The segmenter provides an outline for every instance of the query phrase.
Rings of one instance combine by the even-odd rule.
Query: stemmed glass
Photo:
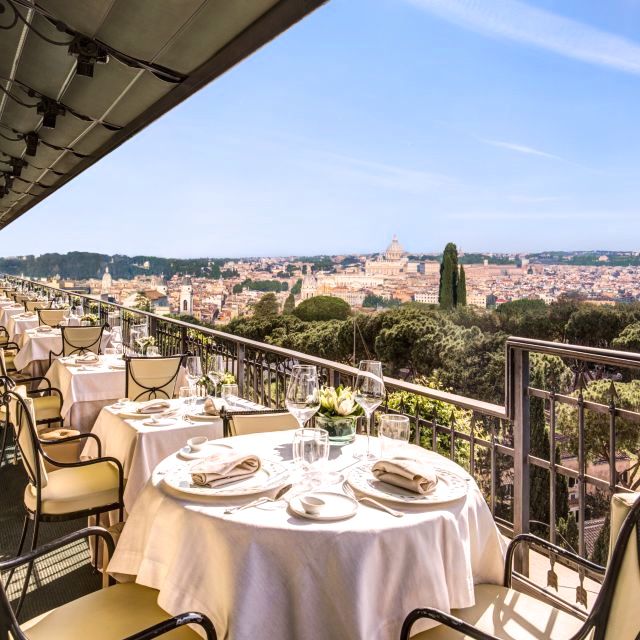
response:
[[[209,369],[206,376],[210,379],[214,386],[214,391],[213,395],[216,396],[217,392],[217,387],[221,381],[223,376],[225,372],[224,365],[224,360],[223,356],[219,355],[214,355],[211,359],[209,363]]]
[[[188,356],[186,359],[186,376],[190,387],[195,388],[197,382],[201,379],[202,375],[202,368],[201,361],[200,357],[196,356]]]
[[[134,325],[135,335],[135,343],[137,344],[139,352],[142,353],[143,351],[144,341],[148,336],[148,327],[146,323],[142,323],[140,324]]]
[[[285,404],[287,409],[296,419],[302,429],[308,420],[319,410],[320,406],[318,376],[316,367],[312,365],[295,365],[292,370],[291,378],[287,390]]]
[[[383,402],[385,395],[385,387],[383,379],[382,364],[378,361],[364,360],[360,362],[359,370],[354,389],[354,399],[363,408],[366,418],[366,424],[367,444],[366,453],[356,453],[354,457],[363,457],[370,460],[375,459],[370,447],[371,437],[371,421],[373,414],[378,406]]]

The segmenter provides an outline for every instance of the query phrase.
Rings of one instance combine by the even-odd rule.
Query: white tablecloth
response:
[[[179,417],[173,425],[163,427],[143,425],[144,420],[124,419],[112,407],[104,407],[100,413],[91,432],[99,437],[102,445],[102,455],[117,458],[123,465],[125,478],[127,482],[124,494],[125,507],[129,511],[159,462],[185,445],[188,439],[197,436],[206,436],[210,439],[222,438],[223,432],[223,422],[219,417],[212,417],[211,421],[190,423]],[[91,459],[97,457],[97,445],[93,439],[88,439],[80,459]],[[174,406],[181,406],[183,401],[173,400]]]
[[[10,320],[13,316],[21,314],[25,312],[23,305],[16,306],[10,305],[12,306],[6,306],[0,310],[0,326],[5,327],[11,338],[11,332],[8,325]]]
[[[109,363],[114,361],[112,357],[100,356],[100,363],[85,370],[77,366],[71,365],[59,360],[53,362],[46,375],[52,386],[58,388],[62,392],[63,402],[61,413],[66,425],[83,432],[90,432],[97,417],[103,407],[125,396],[126,374],[124,369],[116,369],[110,368]]]
[[[56,328],[49,332],[40,332],[36,329],[31,329],[22,334],[18,343],[21,348],[14,362],[17,369],[21,371],[27,371],[34,375],[44,375],[48,367],[49,357],[49,352],[59,353],[62,349],[61,329]],[[102,335],[101,348],[102,352],[109,345],[111,336],[110,332],[104,331]]]
[[[445,611],[474,604],[473,584],[480,582],[501,583],[505,545],[476,484],[470,480],[467,498],[439,507],[409,509],[401,520],[362,504],[354,518],[337,522],[315,522],[290,514],[284,507],[246,510],[232,515],[223,515],[224,504],[185,501],[162,490],[162,474],[176,461],[173,456],[160,464],[132,509],[108,571],[120,576],[135,575],[136,582],[159,590],[158,604],[172,614],[194,610],[210,615],[220,636],[232,640],[267,637],[282,640],[397,640],[405,615],[418,606],[435,606]],[[291,459],[291,431],[225,439],[237,448],[275,459]],[[439,455],[415,447],[415,454],[466,475],[462,469]],[[344,468],[352,462],[351,445],[335,450],[334,468]]]
[[[9,334],[12,340],[21,346],[23,336],[27,330],[37,327],[39,323],[37,314],[35,312],[27,317],[23,317],[23,315],[14,315],[9,318],[6,327]]]

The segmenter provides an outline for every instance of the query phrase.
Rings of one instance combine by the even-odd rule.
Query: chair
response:
[[[33,312],[39,310],[46,309],[50,309],[51,303],[47,302],[31,300],[25,300],[24,302],[25,312]]]
[[[125,396],[131,400],[140,401],[158,398],[170,398],[174,397],[179,372],[185,356],[178,355],[167,357],[134,357],[130,356],[126,358],[126,379]]]
[[[27,295],[19,293],[12,293],[11,296],[16,304],[23,304],[24,302],[25,301],[29,299]]]
[[[211,620],[203,614],[192,612],[182,613],[173,617],[157,605],[158,594],[156,590],[133,583],[114,584],[110,578],[110,586],[91,593],[61,606],[22,624],[17,622],[17,613],[13,611],[8,599],[6,587],[0,584],[0,639],[5,640],[8,632],[14,640],[118,640],[126,639],[147,640],[165,635],[172,640],[200,640],[201,636],[186,625],[196,625],[202,629],[207,640],[216,640],[217,636]],[[29,568],[40,557],[55,552],[92,537],[103,540],[110,555],[114,550],[113,540],[107,531],[101,527],[87,527],[45,545],[20,557],[0,562],[0,571],[12,571],[27,564]]]
[[[55,424],[62,426],[63,420],[61,413],[63,400],[61,391],[51,385],[50,381],[45,376],[31,376],[9,370],[7,361],[5,349],[0,347],[0,387],[9,390],[18,385],[31,385],[32,389],[29,393],[34,403],[37,424],[51,426]],[[45,384],[44,388],[33,388],[34,383]]]
[[[15,438],[28,479],[24,494],[25,519],[17,553],[21,553],[25,543],[29,522],[34,521],[31,542],[31,550],[36,549],[40,523],[66,521],[95,515],[99,525],[100,514],[115,510],[119,511],[119,520],[123,519],[123,500],[124,480],[123,469],[119,460],[111,457],[102,457],[100,438],[90,433],[80,434],[60,439],[44,448],[35,425],[34,405],[32,399],[27,397],[23,388],[4,392],[3,401],[14,428]],[[56,447],[68,442],[79,441],[88,438],[96,439],[99,457],[88,461],[64,462],[51,457]],[[29,567],[17,609],[19,613],[28,585],[31,567]],[[56,470],[47,471],[46,463]]]
[[[223,410],[221,414],[223,418],[223,427],[225,436],[231,435],[232,436],[294,429],[299,427],[298,422],[290,413],[277,409],[278,410],[255,411],[233,411]]]
[[[53,327],[59,327],[64,319],[65,309],[61,309],[41,308],[43,309],[36,309],[40,326],[45,325]]]
[[[89,352],[92,352],[98,355],[101,353],[101,343],[104,326],[95,326],[79,327],[61,326],[62,340],[62,350],[57,353],[50,351],[49,356],[49,363],[50,367],[54,357],[74,355],[82,355]]]
[[[490,585],[477,585],[475,589],[475,606],[457,610],[450,614],[431,608],[417,609],[411,612],[403,624],[400,640],[409,640],[411,628],[418,619],[426,618],[440,622],[440,626],[412,636],[412,640],[461,640],[469,638],[480,640],[636,640],[640,637],[640,493],[613,495],[611,508],[610,556],[603,583],[593,606],[585,621],[557,609],[546,603],[511,588],[513,554],[520,543],[534,543],[580,566],[602,574],[603,568],[547,541],[530,534],[522,534],[514,538],[507,551],[504,582],[504,586]]]

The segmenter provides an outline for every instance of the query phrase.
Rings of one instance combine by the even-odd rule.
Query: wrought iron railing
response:
[[[640,367],[640,354],[620,352],[518,338],[508,338],[505,379],[506,396],[504,405],[493,404],[389,377],[385,378],[389,398],[383,410],[403,413],[411,419],[413,442],[449,456],[467,468],[484,492],[496,522],[507,535],[529,532],[531,523],[530,476],[534,467],[549,473],[549,519],[545,524],[552,542],[557,542],[556,494],[559,477],[576,484],[576,522],[579,533],[577,552],[586,557],[585,524],[587,495],[592,491],[614,492],[631,490],[629,479],[616,469],[617,426],[620,422],[640,424],[639,407],[625,408],[618,405],[614,378]],[[109,315],[118,312],[125,340],[133,323],[146,322],[162,354],[189,353],[201,355],[205,366],[214,355],[223,355],[228,370],[235,375],[241,395],[269,407],[283,407],[287,381],[294,364],[316,364],[324,381],[330,385],[352,384],[358,371],[354,367],[283,348],[74,293],[103,323],[108,323]],[[534,388],[530,383],[530,358],[532,354],[556,356],[576,372],[576,387],[569,393],[561,393],[550,380],[546,388]],[[586,445],[586,415],[591,412],[608,417],[609,474],[606,480],[587,472],[590,461]],[[550,453],[547,459],[531,454],[531,403],[537,399],[544,401]],[[577,449],[573,467],[563,459],[556,460],[556,448],[567,448],[566,434],[558,433],[556,418],[561,406],[575,409]],[[583,381],[593,373],[611,380],[612,394],[607,405],[585,399]],[[10,280],[28,289],[45,292],[50,296],[61,295],[60,290],[34,281],[8,276]],[[527,573],[527,554],[518,559],[520,571]],[[630,465],[637,461],[640,445],[640,437],[637,452],[628,452]]]

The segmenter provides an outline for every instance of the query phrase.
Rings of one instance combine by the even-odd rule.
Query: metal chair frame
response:
[[[96,537],[96,548],[98,539],[102,539],[106,545],[109,556],[113,555],[115,545],[112,537],[106,529],[96,526],[84,528],[48,543],[21,556],[8,560],[0,561],[0,571],[13,571],[17,568],[26,564],[31,567],[34,561],[41,557],[90,537]],[[201,627],[207,640],[217,640],[216,632],[212,622],[206,615],[196,612],[186,612],[169,618],[148,628],[139,631],[123,640],[151,640],[187,624],[192,624]],[[0,583],[0,640],[28,640],[28,636],[22,631],[17,620],[18,611],[14,611],[11,606],[6,591],[6,587]],[[116,582],[109,576],[109,586]],[[114,616],[119,612],[114,611]]]
[[[42,320],[41,313],[39,312],[44,311],[52,311],[51,307],[44,309],[36,309],[36,314],[37,312],[38,318],[39,326],[43,326],[43,325],[55,327],[61,327],[60,323],[59,323],[55,325],[50,325]]]
[[[123,510],[124,474],[122,464],[118,459],[111,457],[102,457],[101,442],[95,434],[87,433],[61,438],[53,442],[46,442],[48,448],[59,444],[86,439],[94,439],[98,447],[98,458],[90,460],[75,462],[62,462],[54,460],[44,450],[23,397],[14,391],[6,389],[2,397],[2,403],[5,407],[7,416],[9,416],[9,405],[13,397],[17,401],[16,430],[16,445],[19,449],[19,437],[24,425],[21,412],[25,412],[27,427],[37,462],[33,470],[26,457],[22,454],[23,462],[28,469],[29,481],[36,488],[36,507],[33,512],[25,506],[26,514],[16,556],[21,554],[27,535],[29,520],[34,522],[31,543],[31,552],[36,548],[40,522],[59,522],[92,516],[96,516],[96,520],[99,525],[100,514],[118,509],[120,522],[123,518]],[[94,465],[105,462],[113,463],[117,469],[119,478],[118,497],[117,502],[62,514],[45,514],[41,513],[42,505],[42,481],[40,457],[54,467],[63,468],[70,468]],[[31,564],[28,569],[19,603],[16,609],[16,614],[20,611],[28,586],[31,570]],[[7,587],[12,576],[7,580]]]
[[[144,390],[134,398],[130,399],[136,401],[144,394],[149,393],[149,399],[157,399],[160,392],[167,399],[171,398],[163,388],[168,385],[173,381],[177,381],[178,376],[186,355],[178,355],[174,356],[163,356],[156,358],[149,358],[145,356],[125,356],[126,368],[125,397],[129,398],[129,382],[130,378],[137,385]],[[135,376],[131,369],[131,363],[142,360],[146,361],[153,360],[176,360],[177,365],[175,371],[171,377],[166,380],[163,384],[149,387],[140,382]]]
[[[105,325],[102,325],[98,338],[90,344],[85,346],[74,345],[73,343],[69,341],[65,334],[67,329],[71,328],[75,330],[85,328],[96,328],[94,327],[72,327],[62,326],[61,328],[62,342],[62,348],[60,352],[49,351],[49,366],[51,366],[54,358],[71,355],[82,355],[90,352],[100,356],[101,351],[102,337],[105,329]],[[67,344],[71,348],[67,353]],[[96,350],[93,350],[94,346]]]
[[[638,555],[640,559],[640,500],[637,500],[622,524],[609,564],[606,569],[548,541],[531,534],[520,534],[511,541],[507,550],[503,586],[511,588],[513,573],[513,558],[516,548],[522,543],[540,546],[577,565],[604,575],[603,583],[593,606],[582,626],[569,640],[584,640],[594,630],[593,640],[604,640],[618,577],[621,569],[625,553],[635,527],[636,531],[635,542],[638,547]],[[467,635],[476,640],[501,640],[452,615],[434,608],[418,608],[409,613],[403,624],[400,639],[409,640],[411,628],[416,621],[424,618],[433,620]]]

